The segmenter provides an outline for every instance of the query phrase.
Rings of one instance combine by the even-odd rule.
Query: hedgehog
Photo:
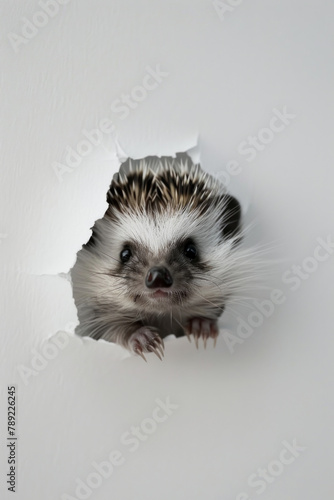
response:
[[[90,239],[80,250],[71,272],[74,300],[77,308],[79,323],[76,334],[119,344],[146,361],[145,354],[153,352],[161,359],[164,355],[164,338],[172,333],[176,337],[187,336],[189,340],[194,339],[197,348],[201,338],[206,348],[208,339],[212,339],[215,346],[219,331],[217,322],[228,302],[242,285],[247,266],[240,245],[242,238],[242,212],[240,204],[217,178],[202,170],[200,164],[195,164],[186,153],[179,153],[174,157],[146,157],[142,159],[127,159],[113,178],[107,193],[107,209],[103,217],[95,222]]]

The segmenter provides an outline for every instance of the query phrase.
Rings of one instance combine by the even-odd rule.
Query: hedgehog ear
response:
[[[241,207],[238,201],[233,196],[226,194],[223,199],[224,204],[223,207],[223,219],[222,232],[224,239],[230,238],[236,235],[240,230],[241,224]]]

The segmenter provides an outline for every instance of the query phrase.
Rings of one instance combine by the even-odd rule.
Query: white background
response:
[[[7,0],[1,4],[1,48],[3,72],[1,77],[2,179],[0,234],[2,301],[4,307],[1,323],[1,498],[47,500],[86,497],[75,493],[78,478],[85,482],[94,470],[92,463],[106,461],[112,450],[119,449],[125,461],[86,496],[95,500],[115,499],[128,500],[172,499],[246,500],[261,497],[272,500],[332,499],[334,446],[333,433],[333,254],[321,262],[310,261],[318,244],[317,239],[333,235],[332,59],[334,7],[332,1],[284,0],[226,1],[219,14],[211,1],[76,0],[51,8],[52,15],[40,16],[42,1]],[[243,200],[249,207],[248,216],[256,222],[252,240],[273,247],[273,255],[282,260],[271,279],[270,287],[282,290],[285,300],[250,336],[231,348],[221,335],[216,348],[197,349],[185,339],[167,341],[164,362],[151,355],[146,365],[141,358],[125,357],[123,350],[114,345],[68,336],[69,343],[50,360],[45,357],[57,331],[70,329],[77,319],[69,281],[56,274],[68,272],[81,245],[89,239],[89,229],[106,208],[105,193],[119,164],[111,134],[59,180],[54,162],[65,164],[67,148],[73,148],[106,117],[113,121],[120,147],[132,157],[185,151],[198,141],[203,168],[222,176],[229,161],[237,161],[242,173],[233,177],[232,190],[244,193]],[[7,492],[6,405],[7,385],[17,385],[17,494]],[[179,407],[133,452],[120,441],[122,434],[151,417],[158,398],[165,402],[166,398]],[[284,110],[295,117],[251,160],[239,150],[241,143],[268,126],[276,110]],[[143,84],[148,66],[169,74],[123,118],[110,105]],[[277,477],[270,475],[262,495],[248,483],[249,476],[279,460],[284,441],[294,442],[305,449],[288,465],[276,465]],[[293,276],[292,265],[314,268],[296,282],[282,282],[282,275]],[[238,319],[235,315],[231,331],[236,334]],[[30,21],[43,26],[28,29]]]

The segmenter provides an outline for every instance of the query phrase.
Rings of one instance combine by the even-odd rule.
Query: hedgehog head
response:
[[[207,309],[214,306],[221,307],[230,292],[229,284],[233,274],[233,253],[240,237],[240,206],[236,199],[229,195],[219,181],[201,170],[200,165],[194,165],[188,155],[177,155],[176,157],[148,158],[141,160],[127,160],[113,180],[107,194],[108,208],[103,218],[96,222],[91,238],[78,259],[89,268],[90,278],[86,278],[85,289],[90,291],[99,303],[107,306],[109,301],[121,308],[136,308],[139,316],[143,313],[164,313],[178,309],[195,309],[204,302]]]

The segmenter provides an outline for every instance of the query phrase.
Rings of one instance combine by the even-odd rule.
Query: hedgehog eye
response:
[[[192,260],[196,258],[197,254],[197,250],[196,246],[192,243],[187,243],[184,248],[184,254],[188,259]]]
[[[122,263],[126,263],[130,259],[132,254],[130,248],[126,247],[121,251],[120,256],[120,258],[122,262]]]

